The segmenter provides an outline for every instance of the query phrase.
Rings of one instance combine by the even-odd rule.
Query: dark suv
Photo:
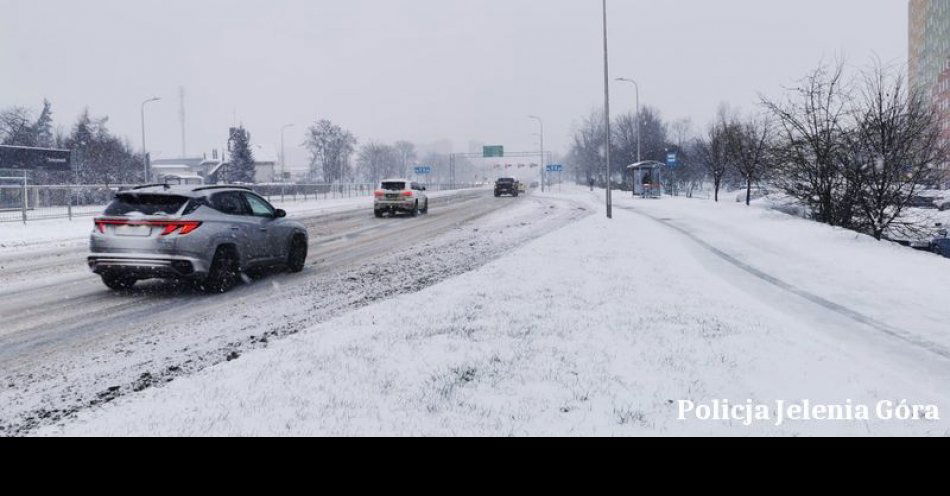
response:
[[[494,192],[495,197],[500,197],[504,195],[509,195],[514,197],[518,197],[520,193],[520,185],[518,180],[513,178],[501,178],[496,181]]]

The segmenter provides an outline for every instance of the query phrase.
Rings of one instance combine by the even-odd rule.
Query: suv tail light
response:
[[[382,190],[377,190],[374,192],[374,196],[377,197],[381,197],[385,196],[385,192]]]
[[[170,222],[159,222],[149,223],[148,225],[155,227],[164,227],[163,231],[160,235],[165,236],[170,235],[176,232],[180,235],[185,235],[189,234],[201,226],[201,222],[193,221],[182,221],[176,222],[172,221]]]
[[[106,231],[106,226],[113,225],[144,226],[163,228],[161,236],[165,236],[173,234],[177,232],[180,235],[187,235],[194,231],[203,224],[198,221],[136,221],[116,219],[95,219],[95,225],[99,232],[104,234]]]
[[[411,191],[404,191],[402,194],[402,196],[407,197],[411,197],[413,196],[413,192]]]

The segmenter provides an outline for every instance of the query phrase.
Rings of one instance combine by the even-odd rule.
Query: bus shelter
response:
[[[660,162],[652,161],[646,161],[630,165],[626,168],[630,172],[633,185],[632,190],[635,197],[650,198],[661,198],[663,193],[663,173],[666,165]]]

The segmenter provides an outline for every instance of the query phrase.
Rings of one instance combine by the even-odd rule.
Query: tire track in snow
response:
[[[901,329],[895,327],[798,287],[755,267],[720,249],[705,241],[698,235],[685,228],[678,226],[668,219],[656,217],[631,207],[619,206],[617,208],[640,215],[663,225],[685,236],[706,250],[733,266],[761,280],[818,306],[871,328],[890,337],[897,339],[945,359],[950,359],[950,350],[938,344],[920,337]]]

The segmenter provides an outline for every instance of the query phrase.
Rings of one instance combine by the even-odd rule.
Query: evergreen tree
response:
[[[231,154],[228,180],[232,183],[255,183],[255,162],[250,144],[250,134],[242,127],[231,129]]]
[[[33,140],[36,147],[53,148],[55,144],[51,103],[44,99],[43,108],[38,118],[33,126]]]

